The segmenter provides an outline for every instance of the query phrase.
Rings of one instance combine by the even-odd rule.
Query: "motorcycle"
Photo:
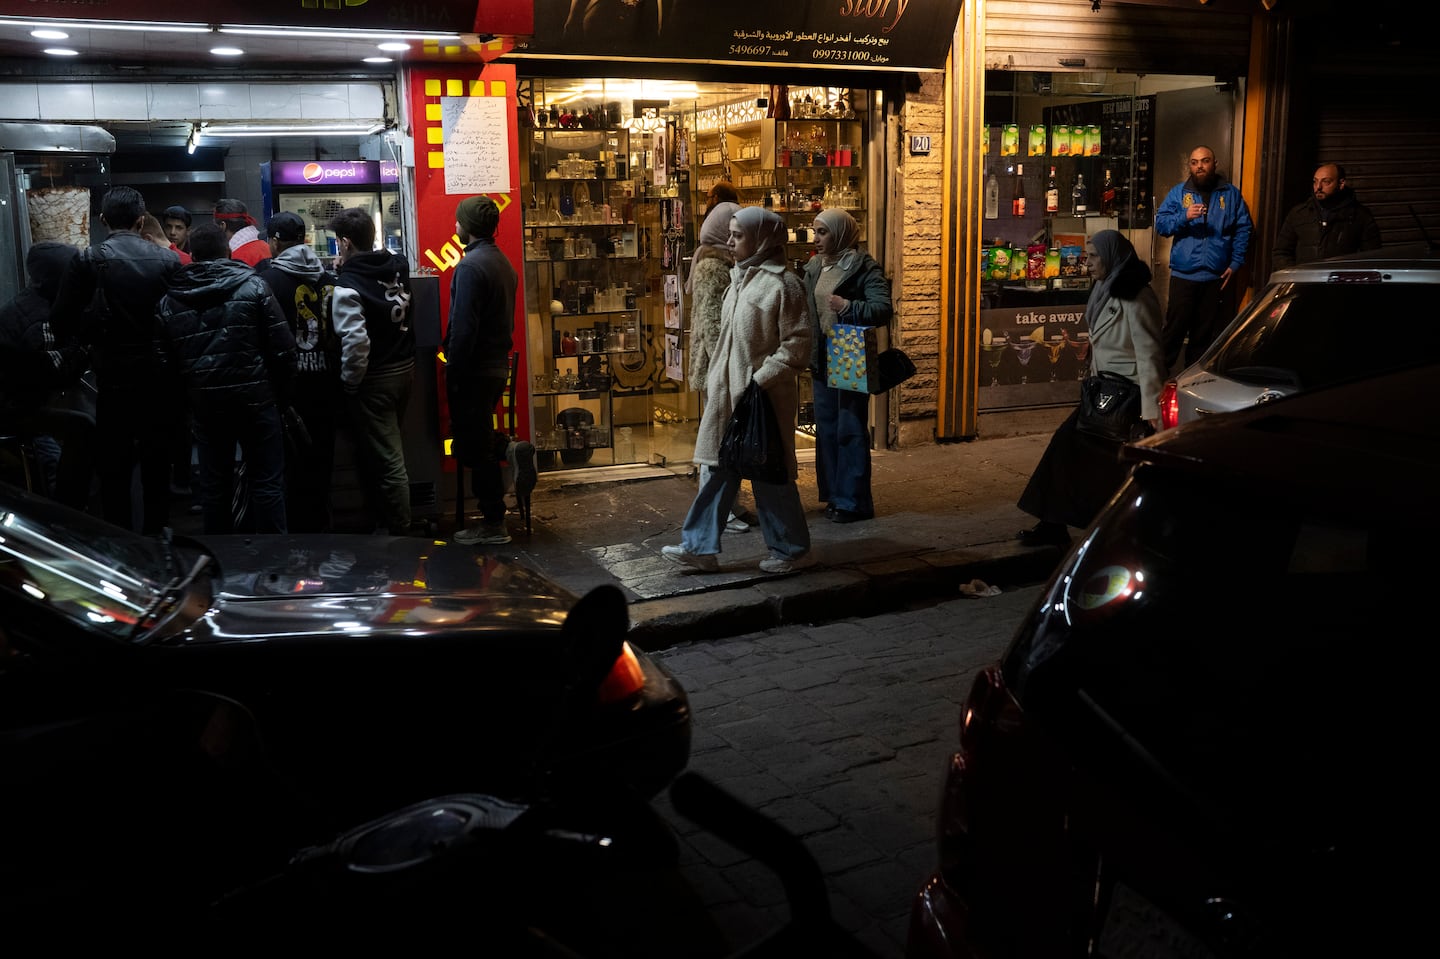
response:
[[[326,941],[350,939],[357,947],[387,935],[403,936],[410,945],[463,941],[489,954],[524,959],[673,956],[758,959],[806,954],[858,959],[874,956],[835,922],[820,867],[798,838],[699,774],[686,771],[673,781],[668,792],[676,811],[777,873],[791,912],[787,923],[758,940],[733,949],[693,889],[680,878],[675,837],[647,801],[519,802],[485,794],[456,794],[421,802],[363,824],[326,843],[300,850],[280,872],[217,901],[212,919],[230,930],[326,930]]]

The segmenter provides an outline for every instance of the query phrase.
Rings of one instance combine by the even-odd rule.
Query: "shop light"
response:
[[[46,48],[43,52],[48,55],[65,57],[78,55],[78,51],[70,48]]]
[[[384,131],[388,125],[382,121],[348,122],[309,122],[254,124],[205,124],[201,131],[206,136],[213,138],[244,137],[329,136],[351,136],[374,135]]]
[[[50,40],[62,40],[69,39],[69,34],[63,31],[54,29],[35,29],[30,32],[31,36],[37,39]]]
[[[201,141],[202,135],[202,129],[200,123],[196,123],[192,125],[192,130],[187,142],[187,153],[193,155]]]
[[[211,55],[230,57],[244,55],[244,50],[240,48],[231,46],[218,46],[210,49]]]
[[[50,20],[37,18],[25,19],[0,19],[0,26],[13,26],[33,29],[38,26],[51,25],[69,30],[79,29],[99,31],[103,30],[141,32],[184,33],[209,33],[212,29],[208,24],[198,23],[170,23],[71,19],[59,20]]]
[[[218,28],[219,33],[297,39],[329,39],[395,41],[418,41],[431,40],[456,43],[461,42],[462,37],[459,33],[315,28],[297,27],[251,26],[222,24]]]

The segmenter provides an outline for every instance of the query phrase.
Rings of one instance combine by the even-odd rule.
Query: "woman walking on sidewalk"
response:
[[[836,323],[863,326],[887,325],[894,313],[889,284],[879,263],[859,248],[859,225],[847,211],[832,207],[817,214],[814,223],[816,254],[805,266],[804,277],[811,320],[812,348],[811,368],[816,426],[816,472],[819,499],[826,503],[825,516],[835,523],[849,523],[873,519],[869,422],[869,394],[829,387],[827,379],[828,340]]]
[[[1087,263],[1095,282],[1086,306],[1085,320],[1090,336],[1092,370],[1113,372],[1139,384],[1142,416],[1154,430],[1159,422],[1159,395],[1167,374],[1161,335],[1161,315],[1157,296],[1151,288],[1151,270],[1139,259],[1131,242],[1115,230],[1104,230],[1094,235],[1087,250]],[[1040,519],[1036,525],[1018,534],[1025,546],[1066,545],[1071,540],[1067,527],[1086,528],[1126,478],[1128,468],[1118,458],[1118,444],[1077,430],[1078,408],[1057,428],[1019,500],[1018,508]]]
[[[706,381],[706,403],[697,437],[694,459],[709,468],[684,521],[680,546],[664,546],[661,553],[678,564],[705,571],[717,570],[723,531],[741,482],[738,472],[720,466],[719,449],[735,405],[753,379],[766,393],[780,425],[788,476],[784,483],[752,482],[761,529],[771,555],[759,564],[764,572],[783,573],[810,565],[810,536],[798,490],[793,426],[798,406],[797,377],[809,362],[811,341],[803,282],[785,263],[786,227],[780,216],[755,206],[738,209],[729,225],[729,244],[736,262],[723,301],[720,332]]]

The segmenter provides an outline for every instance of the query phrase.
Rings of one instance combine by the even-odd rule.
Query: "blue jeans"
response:
[[[871,485],[870,439],[868,419],[870,396],[866,394],[828,387],[824,377],[815,376],[813,380],[813,400],[817,431],[816,456],[817,489],[820,500],[841,509],[870,518],[874,513]]]
[[[354,393],[347,393],[346,401],[353,427],[359,463],[366,487],[367,501],[379,507],[391,535],[408,535],[411,519],[409,479],[403,452],[402,426],[413,383],[414,371],[411,365],[399,369],[369,373]]]
[[[248,492],[246,528],[257,533],[286,532],[284,441],[279,411],[273,402],[256,408],[196,411],[194,421],[200,468],[200,487],[204,529],[206,534],[227,534],[235,531],[234,497],[236,493],[235,452],[238,444],[245,464],[245,488]]]
[[[719,467],[708,467],[682,527],[681,546],[693,555],[711,555],[721,553],[721,539],[742,480],[738,473]],[[810,550],[811,541],[796,482],[776,483],[751,481],[762,533],[768,547],[775,553],[790,558],[801,557]]]

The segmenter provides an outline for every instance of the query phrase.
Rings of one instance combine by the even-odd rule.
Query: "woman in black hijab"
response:
[[[1150,285],[1152,273],[1139,258],[1131,242],[1115,230],[1104,230],[1092,237],[1087,247],[1087,265],[1095,281],[1087,305],[1084,318],[1089,331],[1091,372],[1113,371],[1140,386],[1141,414],[1152,430],[1159,426],[1159,396],[1167,375],[1161,336],[1162,316],[1158,300]],[[1056,431],[1019,500],[1018,507],[1040,521],[1018,535],[1026,546],[1065,545],[1071,540],[1067,527],[1087,528],[1129,472],[1118,456],[1119,444],[1077,430],[1078,406]]]

